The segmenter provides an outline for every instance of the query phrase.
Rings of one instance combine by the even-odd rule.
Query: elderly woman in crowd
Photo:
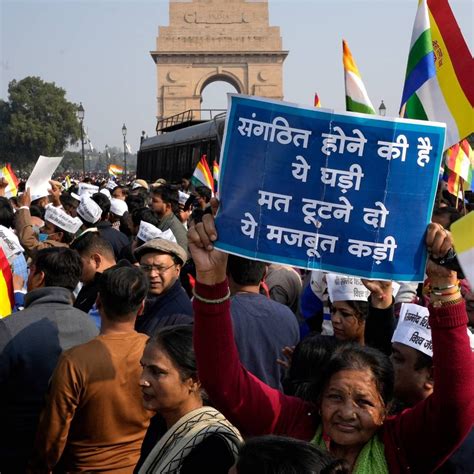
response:
[[[464,302],[459,292],[432,294],[430,310],[430,322],[432,336],[435,388],[430,397],[396,416],[387,416],[393,390],[393,368],[387,356],[375,349],[358,345],[353,345],[336,351],[328,363],[321,397],[313,403],[289,396],[270,388],[242,367],[234,341],[229,308],[229,291],[226,276],[227,255],[213,248],[212,242],[218,239],[212,216],[205,216],[204,221],[189,231],[189,242],[197,273],[194,304],[195,314],[195,348],[200,378],[212,401],[245,435],[280,434],[311,441],[319,447],[348,462],[353,473],[376,474],[409,472],[424,473],[431,472],[441,465],[470,431],[474,417],[474,367],[466,329],[467,318]],[[426,243],[432,256],[437,258],[446,254],[452,245],[449,233],[437,224],[431,224],[427,229]],[[434,264],[427,269],[435,288],[450,287],[456,275]]]
[[[183,325],[164,328],[150,338],[145,348],[141,362],[143,369],[140,381],[144,407],[159,414],[164,419],[167,430],[148,454],[138,470],[139,474],[189,473],[226,474],[235,461],[237,451],[242,439],[237,429],[230,424],[220,412],[208,406],[204,406],[201,385],[198,379],[195,359],[192,342],[192,327]]]

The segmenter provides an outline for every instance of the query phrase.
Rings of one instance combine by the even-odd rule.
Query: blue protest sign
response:
[[[220,166],[219,196],[221,203],[216,220],[219,239],[215,246],[221,250],[254,259],[312,269],[319,269],[370,278],[404,281],[422,281],[427,257],[424,245],[424,234],[431,217],[445,137],[445,124],[387,118],[353,113],[334,113],[328,110],[300,107],[280,102],[235,95],[230,98]]]

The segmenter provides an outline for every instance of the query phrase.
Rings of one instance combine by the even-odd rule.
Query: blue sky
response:
[[[73,0],[48,1],[44,0],[0,0],[0,97],[6,100],[8,84],[13,78],[19,80],[31,74],[66,89],[68,101],[82,102],[85,109],[85,125],[94,146],[101,151],[105,145],[122,147],[122,124],[127,123],[128,140],[136,153],[141,130],[154,135],[156,108],[156,70],[149,51],[154,49],[159,25],[168,25],[168,0],[97,0],[93,1]],[[390,115],[396,115],[400,100],[412,27],[418,0],[337,0],[287,1],[269,0],[270,24],[280,28],[284,49],[291,51],[284,65],[284,94],[287,101],[311,105],[317,91],[323,106],[341,111],[345,106],[342,58],[342,37],[347,40],[360,71],[370,97],[376,108],[383,98]],[[473,17],[473,2],[469,0],[449,0],[471,52],[474,48]],[[203,108],[222,108],[226,105],[225,92],[233,90],[226,84],[215,83],[204,91]]]

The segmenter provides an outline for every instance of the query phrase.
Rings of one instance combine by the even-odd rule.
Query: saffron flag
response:
[[[14,304],[13,287],[13,278],[11,269],[7,258],[2,248],[0,246],[0,319],[11,314],[13,309]]]
[[[343,59],[345,79],[346,107],[347,111],[364,113],[369,114],[377,114],[370,100],[360,74],[349,48],[345,40],[343,40]]]
[[[191,180],[192,183],[195,187],[200,186],[207,186],[212,192],[214,188],[213,181],[213,177],[208,164],[206,155],[202,155],[202,156],[196,167]]]
[[[219,178],[220,169],[217,160],[214,160],[213,163],[213,176],[214,186],[214,190],[217,194]]]
[[[446,149],[454,145],[473,132],[474,85],[472,78],[474,61],[458,26],[447,0],[420,0],[415,20],[411,41],[401,105],[401,112],[405,117],[447,123]]]
[[[108,172],[110,176],[118,176],[123,174],[124,172],[124,168],[118,165],[114,164],[110,164],[108,167]]]
[[[18,191],[18,187],[19,181],[16,176],[12,169],[10,164],[7,165],[0,169],[0,177],[2,177],[6,180],[8,184],[5,190],[5,196],[8,198],[12,197],[17,196]]]
[[[315,93],[314,98],[314,107],[321,107],[321,105],[319,97],[317,93]]]

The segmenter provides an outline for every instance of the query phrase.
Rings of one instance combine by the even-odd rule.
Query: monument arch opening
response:
[[[200,93],[201,99],[201,109],[208,109],[227,110],[227,93],[241,93],[241,90],[237,88],[236,84],[228,80],[223,79],[219,76],[215,76],[211,79],[206,81],[202,88]]]

